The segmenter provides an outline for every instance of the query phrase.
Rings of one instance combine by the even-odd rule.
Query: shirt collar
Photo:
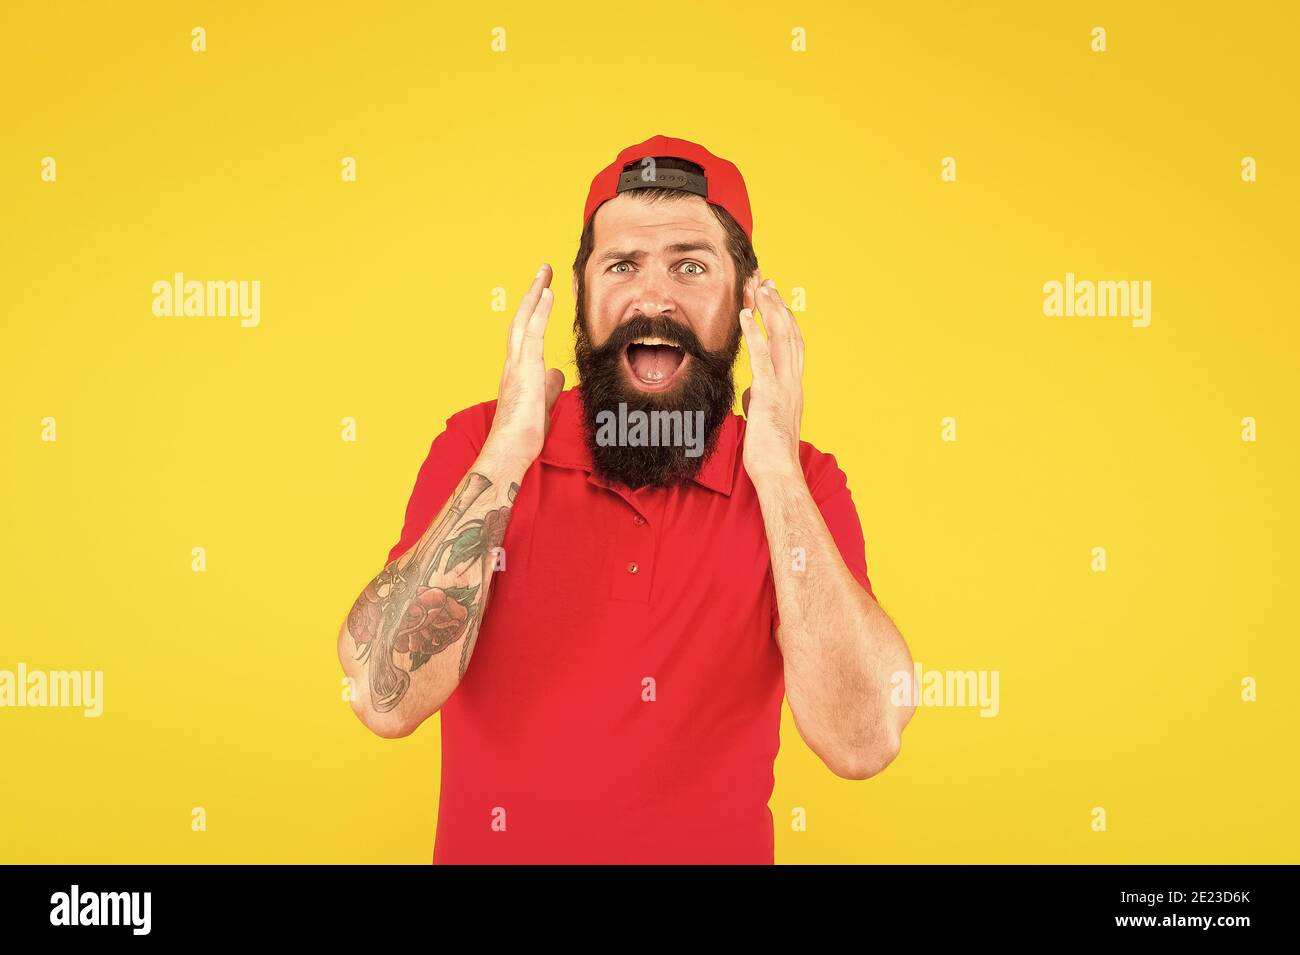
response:
[[[538,459],[549,465],[589,471],[591,483],[604,484],[596,476],[584,429],[584,415],[579,387],[562,391],[552,412],[551,426]],[[736,453],[743,433],[743,420],[733,412],[729,412],[720,429],[717,442],[693,478],[697,484],[727,496],[731,494],[735,472]]]

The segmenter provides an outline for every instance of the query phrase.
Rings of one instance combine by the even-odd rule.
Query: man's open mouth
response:
[[[624,360],[634,385],[644,391],[661,391],[669,387],[689,358],[683,348],[664,339],[653,337],[641,337],[628,344],[624,351]]]

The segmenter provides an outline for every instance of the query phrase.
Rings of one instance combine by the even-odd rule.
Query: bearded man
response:
[[[913,666],[905,642],[876,600],[867,573],[864,540],[845,477],[833,457],[800,440],[804,342],[777,288],[758,270],[747,190],[737,167],[692,142],[658,135],[623,152],[591,182],[573,275],[577,388],[565,390],[562,372],[544,367],[543,340],[553,300],[550,266],[540,268],[512,321],[497,398],[454,414],[433,442],[408,503],[404,528],[383,569],[358,596],[339,633],[339,660],[356,687],[351,704],[364,725],[381,737],[406,737],[435,712],[441,712],[442,769],[434,863],[773,863],[772,795],[783,697],[805,742],[835,775],[854,780],[874,776],[895,758],[913,706],[890,690]],[[735,415],[733,368],[744,337],[754,381]]]

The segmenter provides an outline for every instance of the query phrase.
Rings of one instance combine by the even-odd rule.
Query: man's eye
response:
[[[611,267],[610,271],[617,271],[621,266],[626,265],[630,266],[633,264],[628,261],[623,261],[618,263]]]
[[[699,263],[691,261],[684,263],[682,267],[684,270],[692,267],[699,271],[689,272],[687,274],[697,275],[704,274],[704,267]]]

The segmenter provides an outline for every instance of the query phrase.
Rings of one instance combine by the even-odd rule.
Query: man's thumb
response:
[[[545,387],[546,407],[548,415],[553,408],[564,388],[565,380],[563,372],[557,368],[551,368],[546,371]]]

